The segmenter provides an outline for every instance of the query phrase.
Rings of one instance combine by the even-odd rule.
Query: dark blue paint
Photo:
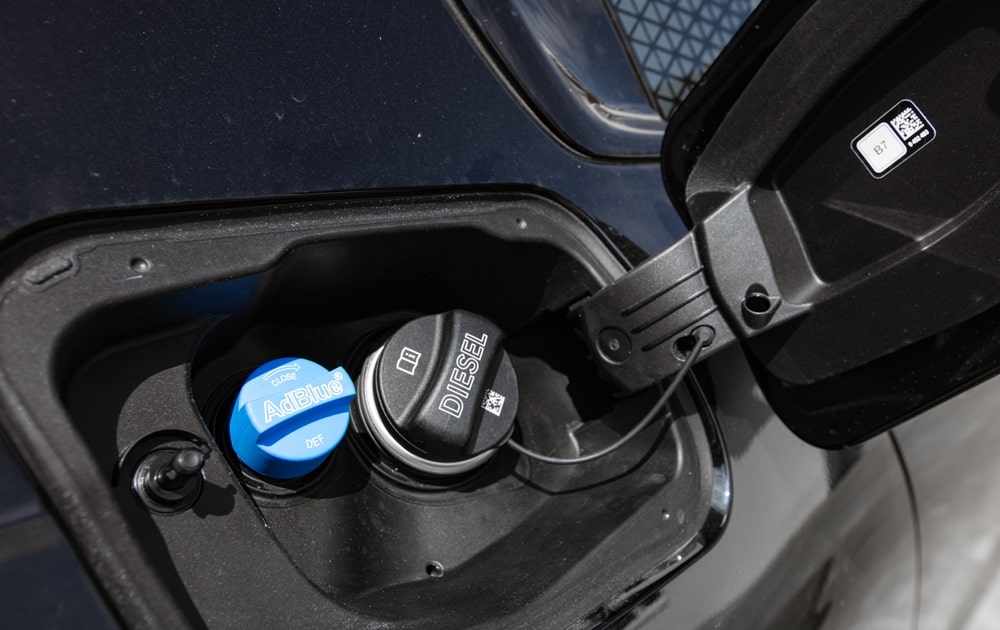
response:
[[[0,138],[5,166],[0,172],[0,233],[55,213],[84,209],[348,190],[466,185],[522,184],[548,189],[621,231],[649,251],[659,250],[686,231],[663,190],[657,162],[592,162],[562,145],[521,107],[478,55],[445,6],[435,3],[258,3],[251,9],[241,4],[178,2],[150,5],[51,2],[24,3],[3,13],[0,46]]]

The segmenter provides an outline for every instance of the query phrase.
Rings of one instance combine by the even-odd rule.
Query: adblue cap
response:
[[[243,385],[235,401],[230,420],[230,440],[237,457],[252,470],[268,477],[286,479],[301,477],[316,469],[338,445],[346,432],[349,422],[349,407],[356,394],[355,385],[342,367],[329,370],[314,362],[300,358],[282,358],[265,363],[251,373]]]

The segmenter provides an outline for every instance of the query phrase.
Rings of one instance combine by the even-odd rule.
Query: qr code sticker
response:
[[[482,402],[482,408],[487,412],[499,417],[501,414],[506,397],[488,388]]]
[[[924,123],[912,107],[907,107],[902,111],[898,115],[891,119],[890,123],[897,132],[902,140],[905,141],[920,131],[925,127]]]

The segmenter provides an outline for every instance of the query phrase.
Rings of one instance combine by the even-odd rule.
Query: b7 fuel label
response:
[[[936,137],[936,131],[928,119],[913,101],[904,99],[891,108],[855,138],[851,143],[852,149],[873,177],[880,179],[927,145]]]

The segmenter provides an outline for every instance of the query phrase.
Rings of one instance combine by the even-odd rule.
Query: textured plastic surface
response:
[[[990,329],[965,325],[1000,305],[1000,266],[994,252],[1000,206],[1000,168],[993,156],[1000,137],[1000,106],[995,68],[975,61],[1000,55],[1000,9],[996,4],[957,0],[866,5],[830,0],[817,3],[777,47],[734,105],[695,166],[687,183],[686,198],[708,278],[729,323],[751,349],[766,393],[791,428],[813,444],[833,448],[865,439],[974,382],[995,369],[986,361],[968,358],[968,348],[992,344]],[[929,364],[954,362],[961,355],[967,367],[920,387]],[[767,320],[745,311],[750,295],[771,299]],[[878,128],[900,140],[896,145],[873,145],[867,134]],[[829,34],[817,42],[815,32]]]
[[[510,359],[500,345],[503,337],[501,330],[487,319],[467,311],[452,311],[419,318],[403,326],[387,342],[378,366],[377,389],[388,423],[406,443],[422,454],[438,460],[465,459],[495,448],[508,438],[513,430],[518,401],[517,381]]]
[[[624,391],[633,392],[663,380],[680,369],[684,363],[683,339],[699,326],[708,326],[714,331],[714,337],[700,355],[705,358],[733,341],[734,335],[719,310],[700,261],[693,233],[675,245],[640,265],[575,308],[575,313],[579,316],[594,358],[614,384]]]
[[[288,479],[303,476],[317,468],[336,447],[344,436],[349,423],[349,406],[356,393],[354,384],[342,367],[329,371],[316,363],[300,358],[282,358],[265,363],[250,374],[237,396],[230,419],[230,435],[233,449],[244,464],[260,474],[279,479]]]

